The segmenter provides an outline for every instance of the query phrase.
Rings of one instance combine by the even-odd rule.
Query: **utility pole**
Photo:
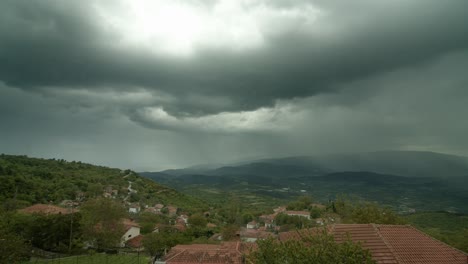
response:
[[[71,217],[70,218],[70,229],[69,246],[69,254],[71,254],[72,243],[72,239],[73,231],[72,232],[73,224],[73,201],[70,205],[71,213],[70,212]]]

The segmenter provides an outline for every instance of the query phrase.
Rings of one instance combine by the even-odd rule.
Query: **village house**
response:
[[[468,264],[468,254],[453,248],[444,243],[433,238],[411,226],[407,225],[387,225],[365,224],[335,224],[327,227],[329,234],[333,235],[336,242],[340,243],[344,241],[349,237],[353,242],[361,243],[363,248],[369,250],[374,260],[379,264],[415,263],[428,264]],[[315,235],[320,232],[323,228],[313,228],[294,231],[279,233],[278,237],[280,241],[284,241],[292,239],[298,239],[302,236],[309,235]]]
[[[285,213],[290,216],[298,216],[307,218],[309,220],[311,219],[310,214],[308,211],[286,211]]]
[[[144,212],[146,212],[154,214],[163,214],[159,211],[161,210],[158,210],[154,207],[147,207],[149,208],[145,208]]]
[[[286,211],[286,207],[284,206],[279,206],[281,207],[276,207],[278,208],[273,209],[276,214],[281,213]]]
[[[157,212],[161,212],[161,209],[165,208],[164,207],[164,205],[159,203],[154,206],[154,207]]]
[[[175,216],[177,213],[178,208],[174,206],[169,205],[165,208],[167,208],[169,216]]]
[[[248,223],[247,222],[246,228],[249,229],[255,229],[259,227],[259,225],[255,220],[253,221],[252,221]]]
[[[179,216],[178,219],[180,219],[183,223],[183,224],[187,225],[188,223],[188,219],[189,217],[187,215],[183,214]]]
[[[141,209],[141,205],[140,207],[139,203],[134,203],[130,205],[129,209],[129,213],[139,213]]]
[[[316,225],[324,226],[323,225],[325,224],[325,220],[321,218],[316,218],[315,221]]]
[[[323,228],[312,228],[279,233],[277,239],[282,242],[293,239],[299,239],[305,236],[313,236],[321,233],[325,230],[332,235],[337,243],[341,243],[348,239],[360,244],[371,253],[373,259],[379,264],[417,263],[426,264],[468,264],[468,254],[447,245],[408,225],[387,225],[365,224],[334,224]],[[274,234],[256,229],[244,229],[240,231],[241,242],[224,242],[220,245],[206,244],[178,245],[174,247],[161,259],[156,260],[152,263],[158,264],[233,263],[244,263],[243,254],[247,254],[256,248],[255,244],[257,240],[275,236]],[[212,236],[212,240],[220,240],[220,233]]]
[[[265,239],[269,237],[273,237],[275,236],[273,233],[264,231],[264,230],[251,229],[247,229],[243,228],[240,232],[240,237],[241,241],[246,242],[255,242],[260,239],[260,240]]]
[[[128,219],[124,219],[123,222],[123,224],[125,228],[125,232],[121,239],[121,247],[124,247],[126,244],[126,242],[140,235],[140,227],[137,223],[132,220]]]
[[[178,245],[174,247],[160,260],[156,260],[154,264],[179,264],[183,263],[188,264],[211,263],[221,263],[240,264],[244,263],[241,250],[241,242],[225,242],[219,245],[209,244]]]
[[[277,214],[275,213],[276,214],[265,215],[261,215],[259,218],[260,221],[264,222],[264,226],[267,228],[273,228],[275,226],[274,221],[275,218]]]

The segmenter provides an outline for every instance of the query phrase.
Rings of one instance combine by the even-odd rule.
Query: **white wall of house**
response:
[[[130,207],[129,210],[130,213],[137,213],[141,210],[138,208],[134,207]]]
[[[287,214],[287,215],[292,216],[298,216],[307,218],[308,220],[312,219],[310,217],[310,215],[302,214],[288,213]]]
[[[256,224],[248,223],[246,227],[249,229],[253,229],[257,228]]]
[[[257,241],[257,238],[251,237],[244,237],[243,236],[242,241],[247,242],[253,242]]]
[[[139,235],[140,235],[140,227],[134,227],[132,226],[131,228],[126,231],[126,232],[122,237],[121,242],[122,240],[121,245],[122,247],[125,246],[126,241],[127,241]]]

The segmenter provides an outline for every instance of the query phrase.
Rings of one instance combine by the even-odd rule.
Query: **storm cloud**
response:
[[[468,129],[463,113],[467,112],[468,82],[464,69],[468,69],[468,3],[464,1],[415,0],[411,1],[286,1],[247,0],[191,1],[83,1],[67,2],[55,0],[37,1],[7,0],[0,3],[0,116],[2,120],[0,147],[9,152],[80,159],[122,167],[155,168],[238,159],[248,156],[280,156],[342,151],[363,151],[385,149],[419,149],[461,154],[467,153],[468,141],[463,140],[463,132]],[[182,161],[177,150],[182,148],[185,153]]]

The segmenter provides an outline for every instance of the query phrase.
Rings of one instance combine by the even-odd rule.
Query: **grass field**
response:
[[[24,264],[29,263],[37,263],[69,264],[131,264],[148,264],[151,257],[141,254],[139,256],[136,254],[118,254],[114,255],[110,254],[95,254],[93,255],[88,255],[67,257],[63,258],[51,259],[33,259],[27,262],[22,263]]]

